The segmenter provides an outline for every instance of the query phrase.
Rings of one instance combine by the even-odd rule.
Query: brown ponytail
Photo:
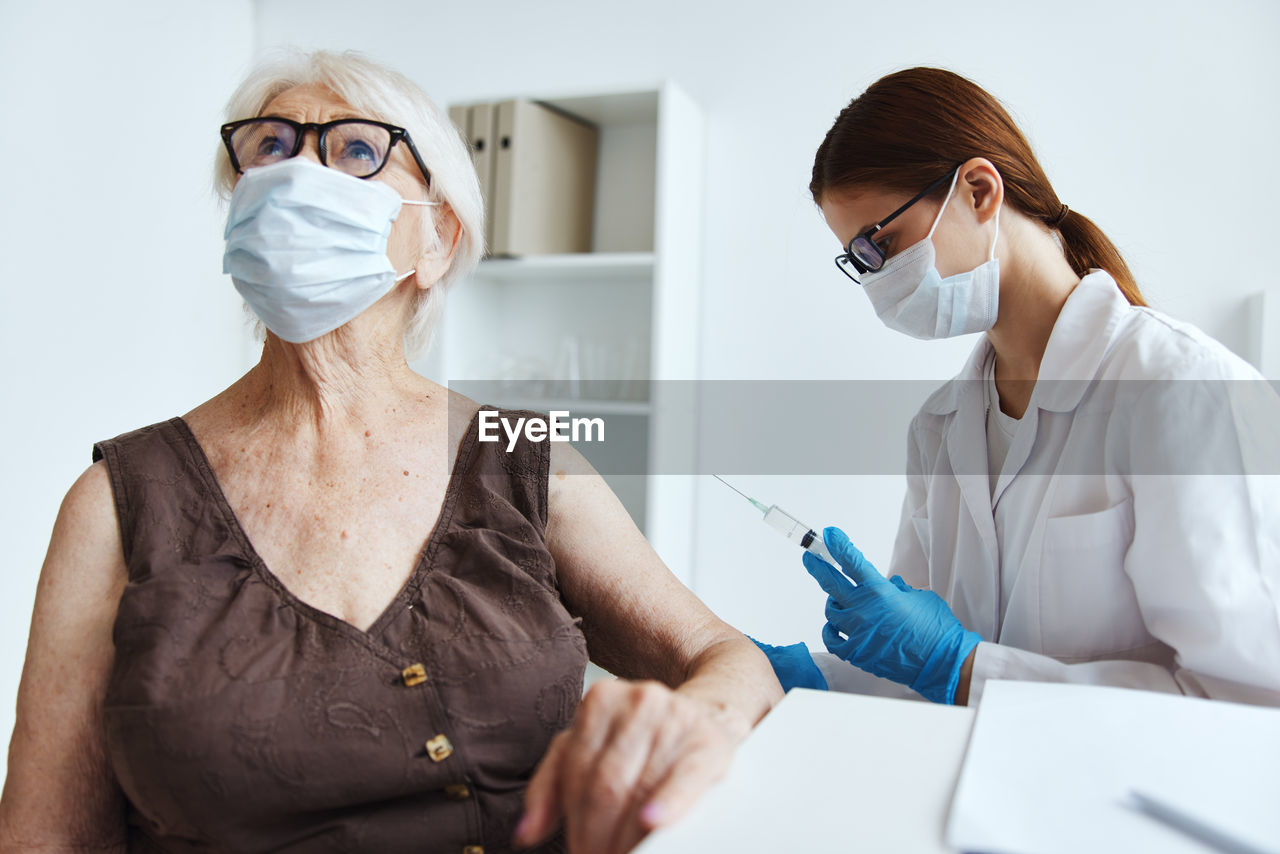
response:
[[[1059,231],[1069,265],[1081,277],[1092,267],[1109,272],[1130,304],[1147,305],[1120,251],[1090,219],[1062,205],[1022,133],[995,97],[964,77],[942,69],[919,66],[882,77],[841,111],[816,153],[810,188],[814,201],[820,204],[824,193],[865,185],[914,194],[956,165],[976,156],[993,162],[1004,182],[1006,202],[1019,212]]]

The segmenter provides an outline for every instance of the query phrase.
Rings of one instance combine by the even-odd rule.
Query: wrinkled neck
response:
[[[281,422],[296,430],[308,425],[319,432],[367,423],[385,415],[388,403],[408,388],[415,375],[407,365],[400,335],[368,330],[363,316],[313,341],[297,344],[286,342],[269,333],[259,363],[249,374],[251,400],[260,418]]]

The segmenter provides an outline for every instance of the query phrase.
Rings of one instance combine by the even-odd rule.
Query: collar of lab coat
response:
[[[1033,392],[1032,404],[1047,410],[1065,412],[1073,410],[1079,403],[1089,383],[1097,374],[1103,358],[1129,305],[1115,281],[1106,271],[1095,269],[1086,274],[1069,295],[1053,327],[1041,364],[1039,378],[1078,381],[1037,383]],[[985,363],[992,351],[992,345],[985,334],[980,338],[961,372],[933,393],[924,404],[923,411],[943,415],[958,410],[962,398],[982,399]]]

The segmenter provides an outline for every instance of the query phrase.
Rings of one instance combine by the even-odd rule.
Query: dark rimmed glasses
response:
[[[317,131],[319,157],[322,164],[358,178],[371,178],[383,169],[395,144],[403,140],[426,181],[428,188],[431,183],[430,174],[406,129],[394,125],[366,119],[343,119],[322,123],[305,123],[274,116],[265,116],[229,122],[221,127],[221,135],[236,173],[295,157],[301,149],[306,130]]]
[[[838,268],[855,283],[861,284],[859,276],[865,273],[879,271],[884,265],[887,255],[887,250],[884,244],[876,241],[873,236],[917,202],[927,196],[953,177],[958,169],[957,165],[882,220],[864,230],[852,239],[846,247],[846,251],[835,257],[835,262]]]

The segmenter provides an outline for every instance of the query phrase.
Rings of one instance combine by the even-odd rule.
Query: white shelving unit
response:
[[[510,408],[568,410],[574,416],[602,416],[606,422],[606,442],[599,449],[583,443],[578,447],[603,473],[665,563],[688,584],[692,564],[693,458],[696,412],[684,399],[691,389],[662,381],[696,379],[701,270],[702,171],[705,159],[702,112],[677,85],[668,83],[620,91],[551,96],[506,92],[490,100],[524,96],[594,123],[600,131],[592,251],[587,253],[485,259],[474,276],[454,287],[431,353],[413,364],[416,370],[439,382],[466,390],[466,381],[512,381],[509,394],[501,391],[483,402]]]
[[[1248,299],[1247,306],[1250,327],[1249,338],[1250,360],[1263,376],[1273,381],[1280,381],[1280,295],[1259,290]]]

